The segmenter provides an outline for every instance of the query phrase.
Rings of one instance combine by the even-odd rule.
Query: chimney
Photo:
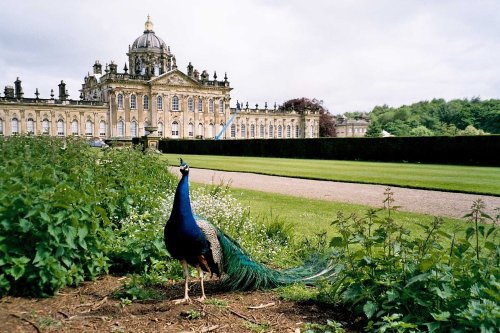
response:
[[[14,83],[15,83],[15,97],[18,99],[22,99],[24,94],[22,90],[21,81],[18,76],[17,79]]]
[[[5,98],[11,98],[13,99],[15,97],[14,88],[11,86],[5,86],[4,92],[5,96]]]
[[[65,84],[62,79],[61,82],[58,86],[59,88],[59,100],[64,101],[65,101],[67,96],[66,91],[66,84]]]

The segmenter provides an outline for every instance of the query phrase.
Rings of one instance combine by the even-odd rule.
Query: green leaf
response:
[[[363,310],[368,319],[370,319],[377,310],[378,306],[377,304],[371,301],[367,301],[363,307]]]
[[[46,222],[51,222],[51,219],[49,215],[45,212],[41,212],[40,215],[41,219],[45,221]]]
[[[419,263],[419,267],[422,272],[426,272],[433,267],[434,267],[435,263],[435,259],[434,261],[433,258],[430,258],[422,260],[420,264]]]
[[[488,241],[484,243],[484,247],[489,250],[492,251],[496,251],[498,246],[492,242],[490,241]]]
[[[405,287],[406,288],[413,284],[414,283],[418,282],[425,281],[427,280],[430,274],[431,273],[423,273],[418,275],[417,275],[408,280],[408,282]]]
[[[31,228],[31,224],[28,220],[21,218],[19,222],[19,226],[21,227],[21,231],[24,233],[28,232]]]
[[[445,322],[443,321],[448,321],[451,315],[450,312],[446,311],[439,313],[431,313],[431,314],[436,321],[440,321]]]
[[[76,244],[74,242],[75,238],[77,233],[75,228],[71,226],[69,226],[65,228],[64,227],[64,231],[66,242],[71,248],[76,248]]]
[[[470,239],[473,234],[474,236],[475,230],[473,227],[470,227],[466,229],[466,239],[468,240]]]
[[[330,242],[330,246],[335,247],[343,247],[345,246],[345,242],[344,242],[342,237],[340,237],[336,236],[338,237],[333,237]]]

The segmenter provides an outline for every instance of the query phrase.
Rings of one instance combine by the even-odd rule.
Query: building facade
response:
[[[251,109],[247,107],[230,108],[232,89],[226,73],[221,80],[215,71],[211,77],[206,70],[199,72],[190,62],[185,73],[178,69],[175,56],[163,40],[155,34],[152,23],[148,16],[143,34],[134,40],[127,53],[128,61],[120,73],[114,61],[104,66],[98,61],[94,63],[91,74],[85,76],[79,100],[69,100],[64,81],[59,84],[58,99],[51,92],[51,99],[40,99],[37,89],[35,98],[25,98],[19,78],[15,81],[14,86],[5,86],[4,97],[0,96],[0,135],[34,134],[39,135],[97,137],[105,139],[129,139],[146,135],[149,129],[162,138],[217,138],[228,139],[318,137],[319,113],[283,111],[278,108]]]
[[[354,119],[349,119],[344,116],[336,117],[335,122],[334,131],[335,129],[335,137],[364,137],[368,128],[369,124],[369,119],[362,118]]]

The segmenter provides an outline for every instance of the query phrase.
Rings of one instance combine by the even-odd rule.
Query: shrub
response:
[[[131,149],[92,150],[85,141],[68,138],[63,139],[48,137],[20,137],[0,138],[1,154],[0,159],[0,295],[7,293],[19,295],[50,295],[63,286],[77,284],[86,279],[90,279],[107,271],[110,264],[108,253],[117,238],[122,227],[121,223],[132,214],[145,214],[161,205],[158,195],[175,187],[175,179],[155,156]],[[134,249],[139,252],[142,259],[152,252],[158,252],[158,243],[147,246],[137,240]],[[137,264],[136,258],[129,258],[128,268]],[[114,258],[127,258],[127,256],[113,252]]]
[[[377,211],[371,210],[363,217],[338,215],[333,223],[340,234],[332,238],[330,243],[338,252],[338,265],[342,267],[341,273],[320,290],[318,299],[345,304],[357,313],[366,315],[369,330],[386,331],[390,329],[400,332],[419,328],[435,332],[453,331],[458,332],[472,331],[495,332],[500,326],[500,307],[498,303],[500,269],[499,264],[500,245],[496,236],[498,230],[494,225],[486,226],[477,223],[479,219],[487,217],[481,212],[482,204],[477,202],[472,206],[472,213],[468,215],[475,224],[464,233],[464,238],[457,232],[447,233],[441,230],[442,220],[436,217],[430,225],[422,225],[423,234],[413,235],[402,225],[397,223],[391,216],[393,199],[390,189],[386,194],[386,217],[380,217]]]
[[[110,236],[110,224],[106,217],[106,213],[96,199],[95,159],[83,142],[74,140],[63,141],[48,137],[13,137],[0,140],[0,144],[2,152],[0,164],[0,236],[0,294],[7,293],[26,295],[49,295],[65,285],[75,285],[87,278],[92,278],[107,270],[107,260],[102,250],[103,245]]]

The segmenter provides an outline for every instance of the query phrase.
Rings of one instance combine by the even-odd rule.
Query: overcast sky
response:
[[[78,99],[84,76],[90,71],[95,59],[104,64],[114,60],[121,70],[127,59],[128,46],[143,33],[145,20],[150,13],[155,33],[164,40],[176,57],[179,69],[185,72],[189,61],[200,71],[217,72],[220,80],[226,71],[232,87],[232,107],[238,100],[262,107],[266,101],[271,105],[298,97],[318,98],[334,114],[350,111],[370,111],[376,105],[398,106],[436,97],[446,99],[479,97],[483,99],[500,98],[500,1],[440,0],[386,0],[285,0],[185,0],[181,1],[161,0],[87,0],[83,1],[49,0],[45,1],[25,0],[16,2],[0,0],[0,93],[2,97],[4,85],[12,85],[18,75],[22,81],[25,97],[34,97],[35,88],[39,88],[42,98],[49,98],[51,87],[55,91],[60,80],[65,80],[71,98]]]

